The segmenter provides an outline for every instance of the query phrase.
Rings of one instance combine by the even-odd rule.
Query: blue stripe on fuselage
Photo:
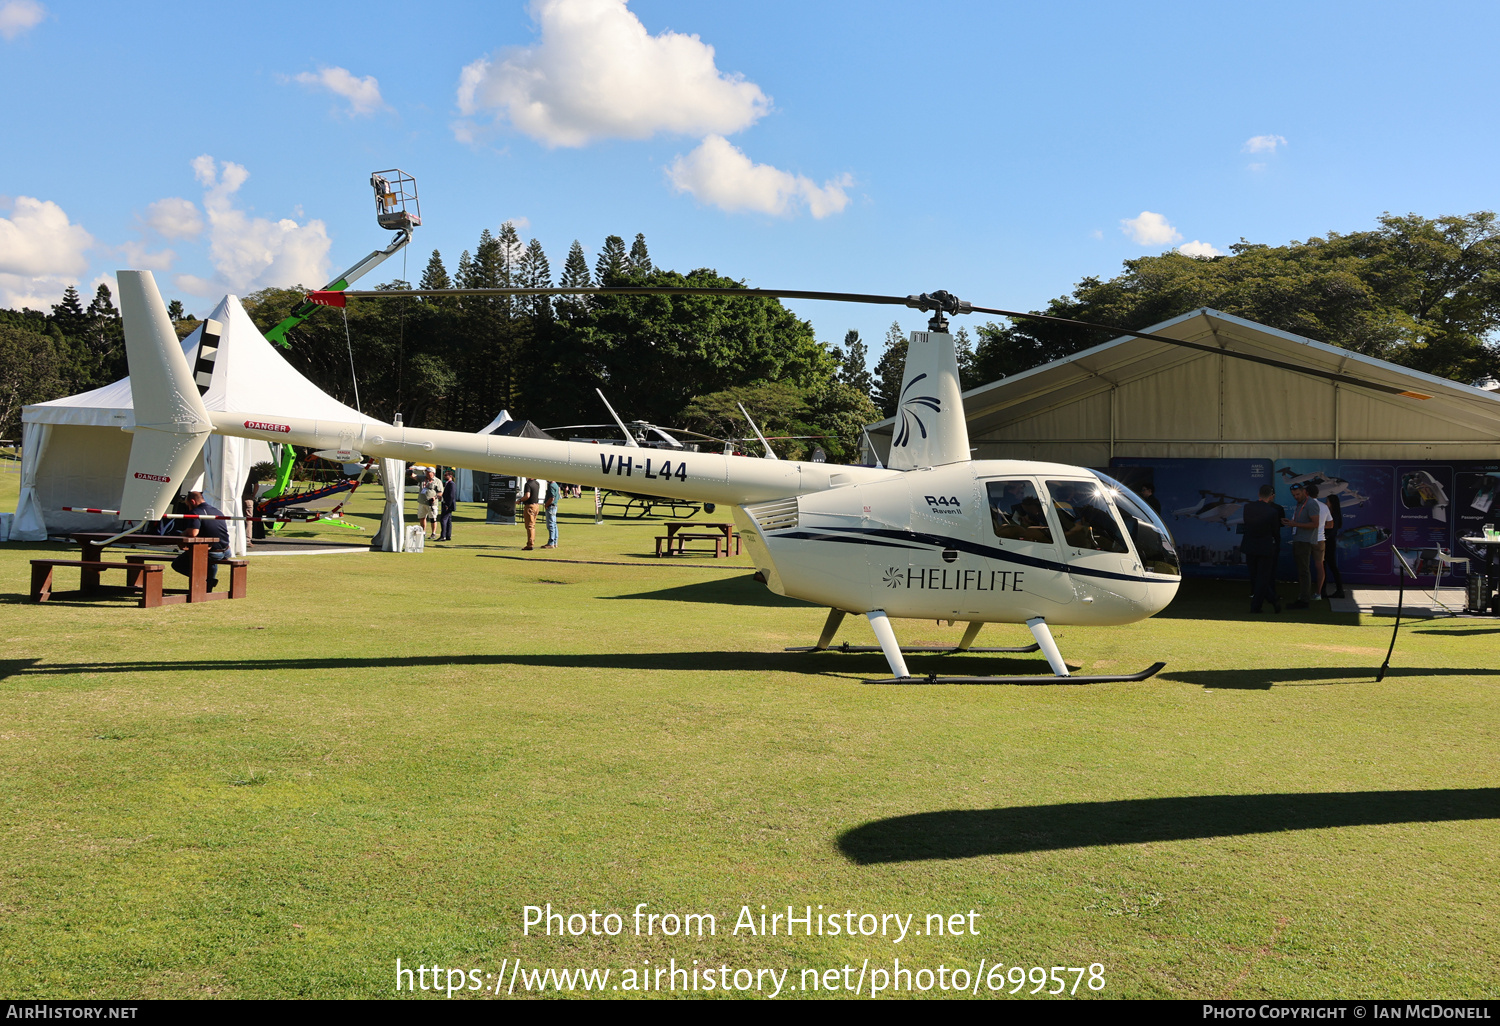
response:
[[[932,547],[955,550],[1015,564],[1071,574],[1111,580],[1145,582],[1152,578],[1074,565],[1013,552],[960,539],[904,530],[860,527],[829,527],[793,531],[771,537],[850,543],[913,549]]]

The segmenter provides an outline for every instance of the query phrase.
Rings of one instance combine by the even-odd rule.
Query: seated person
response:
[[[1023,481],[989,482],[990,509],[994,533],[998,538],[1047,543],[1051,543],[1051,535],[1044,510],[1031,483]]]
[[[206,519],[210,517],[221,517],[226,514],[205,502],[201,490],[189,492],[187,513],[193,515],[178,521],[182,526],[181,535],[186,538],[205,536],[215,539],[208,552],[207,579],[207,591],[213,591],[217,583],[218,564],[229,559],[229,538],[227,522],[221,519]],[[170,564],[177,573],[191,577],[192,557],[191,546],[184,546],[184,550]]]

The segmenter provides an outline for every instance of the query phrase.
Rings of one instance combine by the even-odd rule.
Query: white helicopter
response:
[[[1221,492],[1199,490],[1200,503],[1172,511],[1175,519],[1189,517],[1209,523],[1223,523],[1226,529],[1243,522],[1244,507],[1250,500],[1231,496]]]
[[[894,675],[885,682],[1017,683],[1139,681],[1156,674],[1164,662],[1130,675],[1072,676],[1051,635],[1050,625],[1124,625],[1153,615],[1172,601],[1180,582],[1179,561],[1167,527],[1145,502],[1108,476],[1079,466],[1014,460],[972,460],[960,394],[955,349],[945,315],[974,312],[1054,320],[1063,319],[973,306],[945,292],[899,297],[743,289],[645,288],[448,290],[421,294],[679,294],[840,300],[905,306],[933,312],[928,331],[912,332],[888,466],[881,468],[613,446],[271,416],[252,410],[211,413],[204,407],[150,271],[119,271],[118,280],[137,417],[120,513],[125,520],[150,521],[164,511],[211,431],[327,450],[451,465],[504,474],[552,479],[729,506],[761,579],[776,593],[830,607],[828,619],[814,651],[827,650],[847,612],[866,616]],[[969,625],[957,647],[929,651],[1042,651],[1053,675],[1017,677],[912,677],[889,618],[965,620]],[[984,623],[1026,623],[1036,643],[1023,649],[974,649],[972,644]],[[1291,365],[1160,336],[1140,336],[1304,371]],[[391,296],[386,292],[312,293],[312,301],[342,306],[346,296]],[[1324,373],[1375,390],[1384,386]]]
[[[1315,484],[1319,491],[1318,497],[1326,502],[1329,497],[1338,495],[1342,507],[1362,506],[1368,502],[1368,497],[1361,495],[1344,479],[1324,474],[1321,470],[1300,474],[1290,467],[1283,467],[1279,471],[1288,487],[1298,484]]]

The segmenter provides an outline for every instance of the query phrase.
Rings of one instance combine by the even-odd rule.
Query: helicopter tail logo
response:
[[[953,337],[945,332],[912,332],[908,348],[904,381],[894,425],[889,467],[904,470],[961,462],[971,458],[968,435],[959,386],[956,353]]]

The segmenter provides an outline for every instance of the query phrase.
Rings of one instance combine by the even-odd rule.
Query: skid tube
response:
[[[983,677],[941,676],[934,674],[896,678],[866,679],[866,684],[904,685],[951,684],[992,685],[1038,685],[1115,683],[1143,681],[1153,676],[1165,667],[1165,662],[1156,662],[1146,669],[1135,674],[1123,675],[1083,675],[995,676]]]
[[[1041,647],[1036,642],[1026,646],[1006,647],[980,647],[960,648],[956,646],[903,646],[902,652],[957,654],[958,653],[1029,653],[1038,651]],[[789,652],[807,652],[824,651],[846,653],[859,653],[882,652],[881,645],[852,645],[845,642],[839,645],[821,648],[817,646],[788,647],[783,650]]]

